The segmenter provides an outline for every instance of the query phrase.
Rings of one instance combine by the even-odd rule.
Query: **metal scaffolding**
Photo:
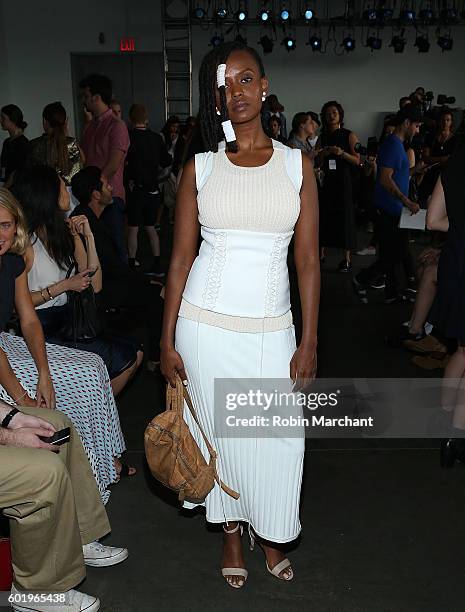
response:
[[[163,0],[162,7],[162,25],[165,79],[165,118],[171,115],[176,115],[183,120],[192,114],[192,49],[190,11],[190,0]]]

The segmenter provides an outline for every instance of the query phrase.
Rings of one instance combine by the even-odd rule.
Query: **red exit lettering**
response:
[[[120,51],[123,52],[131,52],[135,51],[135,39],[133,38],[124,38],[120,39]]]

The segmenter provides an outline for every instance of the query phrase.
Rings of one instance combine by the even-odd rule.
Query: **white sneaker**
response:
[[[85,564],[92,567],[106,567],[115,565],[127,559],[129,553],[126,548],[120,548],[109,546],[105,546],[97,541],[95,541],[82,546]]]
[[[372,246],[369,246],[355,253],[359,256],[372,255],[376,255],[376,248]]]
[[[97,612],[100,608],[100,599],[72,589],[66,592],[53,595],[60,596],[65,596],[65,602],[61,605],[53,600],[51,602],[37,603],[33,603],[21,602],[21,605],[13,603],[12,607],[15,612]],[[39,598],[42,594],[45,598],[47,593],[33,593],[29,591],[21,592],[13,585],[11,591],[12,596],[19,596],[23,595],[27,600],[27,595],[35,595],[35,598]]]

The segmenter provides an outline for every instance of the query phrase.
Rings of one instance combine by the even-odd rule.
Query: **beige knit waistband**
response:
[[[292,326],[293,322],[291,309],[282,315],[275,317],[256,318],[228,315],[203,309],[182,299],[178,315],[179,317],[238,332],[253,333],[271,332],[286,329]]]

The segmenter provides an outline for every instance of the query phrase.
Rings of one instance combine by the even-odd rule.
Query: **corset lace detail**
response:
[[[277,236],[270,254],[270,260],[267,272],[267,278],[265,302],[265,316],[268,317],[275,316],[278,294],[279,272],[279,268],[282,246],[283,240],[283,236]]]
[[[226,259],[227,232],[220,232],[215,237],[212,256],[209,262],[205,287],[202,298],[203,302],[203,307],[212,311],[215,307],[220,289],[222,274]]]

